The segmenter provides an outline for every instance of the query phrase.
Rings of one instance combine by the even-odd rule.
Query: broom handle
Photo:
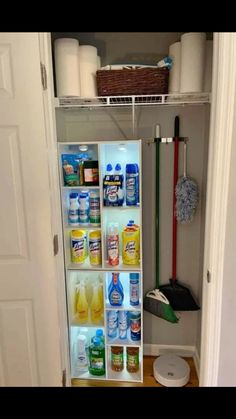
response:
[[[159,197],[160,189],[160,146],[159,139],[155,140],[156,146],[156,195],[156,212],[155,217],[156,237],[155,243],[156,245],[156,289],[160,288],[159,287],[160,264],[159,263],[159,221],[159,211],[160,201]],[[160,127],[158,124],[156,127],[156,138],[160,137]]]
[[[180,117],[176,116],[175,121],[175,131],[174,136],[175,134],[174,151],[174,166],[173,187],[173,230],[172,251],[172,280],[176,282],[177,260],[177,221],[175,213],[176,201],[176,197],[175,190],[178,179],[178,170],[179,148],[179,118]]]

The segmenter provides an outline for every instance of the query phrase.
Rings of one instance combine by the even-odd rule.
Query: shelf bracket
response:
[[[128,140],[128,138],[126,134],[122,129],[117,121],[114,117],[109,111],[109,110],[105,108],[106,111],[109,116],[114,123],[117,127],[123,136],[124,138]]]

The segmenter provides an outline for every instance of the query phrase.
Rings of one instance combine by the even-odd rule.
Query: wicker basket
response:
[[[97,70],[97,84],[98,96],[112,96],[135,95],[168,94],[168,88],[169,70],[166,68],[140,68],[138,69],[105,70]]]

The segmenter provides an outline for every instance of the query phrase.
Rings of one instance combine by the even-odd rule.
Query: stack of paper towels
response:
[[[61,38],[54,41],[55,70],[56,74],[56,78],[57,96],[80,96],[80,82],[79,59],[79,44],[78,40],[70,38]]]
[[[97,48],[90,45],[79,46],[79,42],[77,39],[69,38],[60,38],[55,41],[54,45],[55,65],[57,95],[58,97],[67,96],[78,96],[86,98],[91,98],[97,96],[96,72],[101,66],[101,60],[97,53]]]
[[[190,93],[209,92],[211,89],[211,84],[213,41],[206,41],[206,33],[193,33],[187,33],[181,36],[181,42],[177,42],[171,45],[169,49],[169,55],[173,60],[173,66],[170,71],[169,84],[169,93]]]

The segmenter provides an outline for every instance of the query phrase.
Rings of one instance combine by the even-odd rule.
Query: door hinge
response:
[[[65,387],[66,387],[66,370],[65,368],[62,372],[62,386]]]
[[[209,270],[207,270],[207,282],[210,283],[211,281],[211,274]]]
[[[53,246],[54,256],[56,256],[58,254],[59,250],[59,248],[58,235],[56,235],[58,234],[54,235],[53,240]]]
[[[41,71],[41,78],[43,89],[44,90],[48,89],[47,88],[47,75],[46,68],[44,64],[40,63]]]

